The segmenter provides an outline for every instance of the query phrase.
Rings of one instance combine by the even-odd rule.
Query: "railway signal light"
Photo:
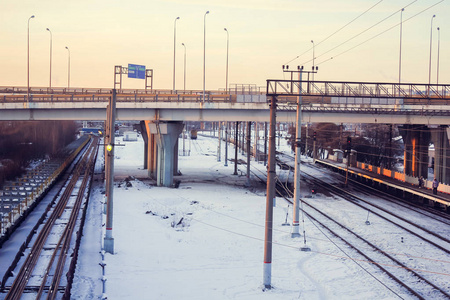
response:
[[[347,139],[347,151],[350,152],[352,147],[352,141],[350,136],[348,136]]]
[[[313,140],[316,141],[317,134],[315,130],[313,133]]]

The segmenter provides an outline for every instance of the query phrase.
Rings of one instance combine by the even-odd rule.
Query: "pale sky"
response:
[[[13,0],[0,0],[0,86],[27,86],[27,21],[32,14],[36,17],[30,20],[30,86],[49,86],[49,61],[50,35],[46,28],[51,29],[53,36],[52,87],[67,87],[67,45],[71,54],[71,87],[90,87],[113,88],[114,65],[140,64],[154,70],[154,89],[172,89],[173,79],[174,20],[180,17],[176,24],[176,89],[183,90],[183,69],[184,49],[180,43],[185,43],[187,50],[187,75],[186,88],[202,90],[203,84],[203,23],[205,11],[211,11],[206,17],[206,89],[224,89],[226,64],[226,26],[230,37],[229,60],[229,83],[266,86],[266,79],[283,79],[282,65],[292,60],[290,66],[304,65],[307,70],[311,69],[313,53],[311,39],[315,42],[315,62],[320,68],[315,80],[344,81],[399,82],[400,9],[412,3],[403,13],[402,58],[402,82],[428,83],[431,20],[434,13],[431,82],[436,83],[437,73],[438,28],[440,26],[439,83],[450,83],[450,0],[384,0],[194,0],[147,0],[143,1],[93,0],[64,1],[48,0],[33,1]],[[144,88],[144,80],[124,78],[123,88]],[[334,50],[330,50],[390,15],[392,17]],[[324,39],[377,3],[373,9],[322,43]],[[347,52],[343,52],[392,27],[394,28]],[[414,17],[419,12],[437,3],[434,7]],[[305,52],[299,59],[292,59]]]

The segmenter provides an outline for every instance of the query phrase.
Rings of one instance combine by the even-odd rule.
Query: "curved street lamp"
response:
[[[313,45],[313,61],[312,72],[313,70],[312,77],[312,81],[314,81],[314,71],[315,65],[314,67],[315,61],[315,45],[313,40],[311,40],[311,42]]]
[[[36,17],[33,15],[31,16],[30,16],[28,20],[27,35],[27,102],[29,102],[30,87],[29,86],[29,28],[30,20]]]
[[[173,68],[173,92],[175,92],[175,69],[176,63],[175,65],[176,59],[176,21],[180,19],[180,17],[177,17],[174,21],[174,51]]]
[[[184,48],[184,86],[183,84],[184,88],[184,93],[186,93],[186,47],[184,43],[182,43],[182,45]]]
[[[51,84],[52,80],[51,82],[52,68],[52,33],[50,29],[48,28],[45,29],[50,33],[50,70],[49,75],[50,73],[49,77],[50,75],[49,82],[49,87],[51,91]]]
[[[401,82],[401,68],[402,50],[402,16],[404,9],[404,8],[401,9],[400,24],[400,40],[399,57],[399,85]]]
[[[204,15],[204,44],[203,67],[203,102],[205,102],[205,63],[206,39],[206,15],[210,13],[209,12],[208,10]]]
[[[64,48],[68,50],[68,89],[70,89],[70,50],[67,46]]]
[[[437,27],[438,33],[438,46],[437,63],[437,84],[439,84],[439,60],[440,44],[440,29],[441,28]]]
[[[437,15],[433,15],[431,19],[431,23],[430,40],[430,48],[429,65],[429,86],[431,83],[431,64],[432,46],[432,36],[433,20],[436,16]],[[428,96],[430,96],[430,89],[428,86]]]
[[[224,32],[225,30],[227,34],[227,49],[226,66],[226,85],[225,92],[227,95],[228,91],[228,65],[229,49],[229,33],[227,29],[228,28],[224,28]]]

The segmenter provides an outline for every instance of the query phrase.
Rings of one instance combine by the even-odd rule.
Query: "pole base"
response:
[[[104,240],[104,249],[107,253],[114,254],[114,238],[109,238],[105,237]]]
[[[291,233],[291,238],[301,237],[300,233]]]
[[[271,263],[269,263],[265,262],[263,266],[263,291],[265,290],[269,290],[272,288],[271,283]]]
[[[270,285],[263,285],[262,290],[264,292],[272,289],[272,286]]]
[[[281,226],[290,226],[290,224],[288,223],[282,223]]]
[[[300,250],[300,251],[307,252],[311,251],[311,248],[309,246],[305,245],[301,247]]]

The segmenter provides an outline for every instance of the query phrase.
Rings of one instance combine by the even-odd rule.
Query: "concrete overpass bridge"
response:
[[[402,83],[339,82],[280,80],[268,80],[266,91],[262,92],[239,90],[231,90],[227,93],[216,91],[208,91],[204,99],[201,91],[190,91],[176,92],[165,90],[118,90],[115,98],[116,120],[123,121],[130,120],[145,121],[148,141],[148,159],[149,173],[154,175],[164,173],[157,171],[157,152],[167,145],[177,144],[172,140],[177,138],[182,129],[182,121],[244,121],[269,122],[269,101],[271,96],[277,99],[277,122],[296,122],[297,98],[301,97],[303,122],[368,123],[402,124],[401,130],[406,145],[405,158],[405,171],[413,176],[425,176],[427,172],[427,150],[431,139],[436,146],[435,163],[438,178],[443,182],[450,183],[450,172],[445,171],[450,164],[449,134],[446,129],[427,127],[447,126],[450,122],[450,85],[442,84],[437,85]],[[31,88],[27,97],[27,88],[17,87],[0,87],[0,120],[22,121],[33,120],[107,120],[107,107],[112,97],[112,91],[103,89],[65,89]],[[170,169],[168,177],[157,182],[163,185],[171,185],[173,173]],[[162,157],[172,157],[176,151],[172,148],[163,150],[169,152],[158,154]],[[414,129],[421,125],[421,130]],[[158,166],[165,164],[161,161]]]
[[[302,96],[302,109],[303,119],[308,122],[365,123],[442,125],[449,124],[450,110],[448,103],[450,96],[450,85],[407,84],[347,82],[268,80],[267,90],[263,92],[237,90],[227,93],[209,90],[204,101],[201,91],[174,92],[166,90],[119,90],[117,94],[116,107],[116,119],[121,121],[130,120],[193,121],[246,121],[269,122],[269,97],[277,97],[278,106],[277,119],[281,122],[293,122],[296,118],[296,104],[298,95]],[[66,89],[31,88],[29,98],[27,98],[26,87],[0,87],[0,120],[106,120],[106,107],[111,96],[111,90],[90,88]]]

